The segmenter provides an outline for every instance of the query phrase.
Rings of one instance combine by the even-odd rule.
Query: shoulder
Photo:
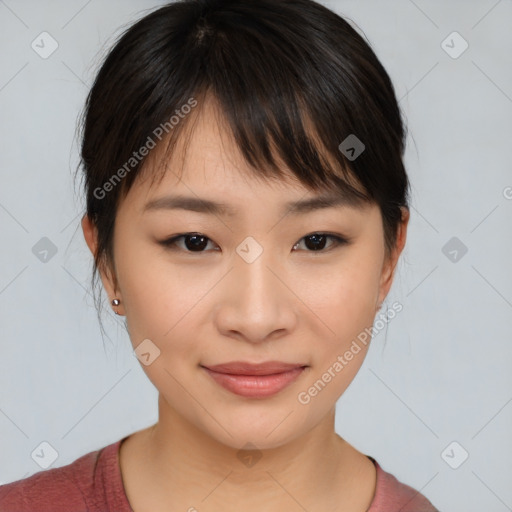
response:
[[[21,512],[32,510],[38,510],[42,512],[48,510],[58,510],[61,504],[69,509],[80,511],[86,511],[86,499],[84,494],[89,486],[100,451],[99,450],[85,455],[68,465],[38,472],[24,479],[0,486],[0,509],[7,512],[15,510]]]
[[[427,498],[418,491],[396,479],[393,475],[384,471],[374,458],[369,457],[375,465],[377,474],[375,494],[370,507],[367,512],[387,512],[391,510],[400,510],[400,512],[439,512]]]
[[[117,448],[121,440],[113,444],[82,456],[68,465],[38,472],[24,479],[0,486],[0,511],[5,512],[32,512],[36,510],[40,512],[57,512],[61,511],[88,512],[99,510],[98,506],[106,501],[105,483],[112,477],[116,476],[114,463],[117,462]]]

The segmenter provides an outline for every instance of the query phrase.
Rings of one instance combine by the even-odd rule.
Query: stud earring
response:
[[[120,304],[120,300],[116,298],[117,299],[113,299],[111,303],[113,307],[114,306],[119,306]],[[119,315],[118,311],[116,309],[115,314],[118,315]]]

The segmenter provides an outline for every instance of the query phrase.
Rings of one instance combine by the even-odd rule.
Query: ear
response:
[[[120,292],[118,291],[117,282],[113,273],[110,268],[106,268],[105,265],[99,265],[98,271],[99,271],[102,282],[108,297],[109,297],[109,305],[114,298],[122,299]],[[81,222],[83,232],[85,240],[93,256],[95,256],[97,251],[98,241],[97,228],[88,216],[84,215]],[[115,310],[121,315],[124,315],[123,311],[122,300],[120,306],[115,306]]]
[[[406,242],[408,224],[410,217],[410,213],[409,209],[405,207],[401,207],[402,215],[401,221],[398,228],[396,244],[391,254],[387,259],[383,266],[379,288],[379,294],[376,309],[377,311],[379,309],[379,305],[384,301],[391,287],[394,277],[396,267],[400,254],[401,254]]]

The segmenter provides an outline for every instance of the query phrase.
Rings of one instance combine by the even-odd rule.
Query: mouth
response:
[[[275,361],[256,364],[244,362],[235,362],[210,366],[200,365],[210,376],[215,382],[234,394],[250,398],[264,398],[272,396],[281,391],[297,379],[308,366],[303,364],[287,363]]]

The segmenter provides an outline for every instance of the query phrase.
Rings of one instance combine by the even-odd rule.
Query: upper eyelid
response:
[[[351,242],[350,238],[341,234],[337,234],[328,232],[320,231],[314,231],[302,236],[298,241],[294,243],[294,247],[307,237],[314,235],[323,235],[329,238],[333,239],[335,246],[347,245]],[[213,243],[218,246],[218,244],[211,238],[207,236],[202,233],[196,232],[187,232],[185,233],[178,234],[164,240],[159,243],[166,245],[175,245],[178,240],[184,238],[188,236],[198,236],[206,238],[208,241]],[[183,250],[185,252],[193,254],[194,251]],[[200,254],[207,251],[198,251],[195,253]],[[326,252],[329,250],[320,250],[319,253]],[[314,253],[316,251],[306,251]]]
[[[338,238],[344,239],[348,241],[349,238],[341,234],[332,233],[323,231],[314,231],[302,236],[298,241],[300,241],[307,237],[314,235],[324,235],[329,237]],[[198,232],[186,232],[188,233],[183,233],[172,236],[163,241],[169,241],[178,239],[183,237],[190,236],[200,236],[208,239],[213,242],[213,239],[202,233]]]

